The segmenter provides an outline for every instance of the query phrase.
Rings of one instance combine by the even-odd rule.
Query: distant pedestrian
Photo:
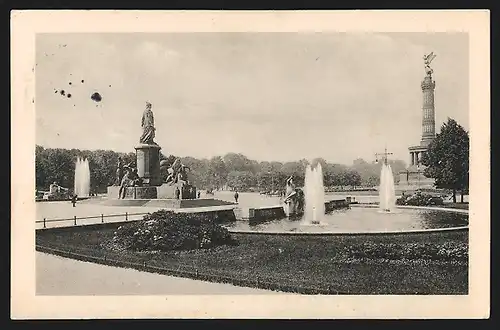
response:
[[[178,187],[176,185],[175,190],[175,199],[179,199],[180,195],[180,191]]]
[[[238,201],[239,195],[237,191],[236,191],[234,195],[235,202],[238,203]]]
[[[78,196],[75,194],[74,193],[71,199],[71,201],[74,208],[77,200],[77,198]]]
[[[199,190],[197,193],[197,197],[199,200],[201,196],[201,192]]]

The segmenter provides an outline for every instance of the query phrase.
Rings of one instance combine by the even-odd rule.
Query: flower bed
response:
[[[423,193],[419,193],[415,194],[402,196],[396,200],[396,205],[419,206],[435,206],[444,205],[444,201],[441,197]]]
[[[118,250],[129,249],[135,251],[162,251],[181,250],[204,249],[211,248],[222,245],[233,245],[238,243],[231,236],[228,230],[216,223],[214,219],[210,214],[204,213],[188,213],[182,214],[164,210],[160,210],[151,214],[146,215],[142,221],[122,225],[115,231],[112,241],[105,243],[108,248]]]
[[[468,256],[468,246],[461,242],[450,241],[441,243],[433,243],[423,242],[402,244],[394,243],[372,243],[370,242],[351,246],[347,246],[340,252],[345,259],[376,259],[380,260],[384,259],[389,260],[431,260],[436,261],[459,262],[463,263],[467,262]]]

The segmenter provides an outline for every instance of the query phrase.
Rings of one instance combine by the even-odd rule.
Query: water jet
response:
[[[78,157],[75,164],[74,188],[74,193],[79,197],[88,197],[90,192],[90,172],[89,163],[88,159],[84,158]]]

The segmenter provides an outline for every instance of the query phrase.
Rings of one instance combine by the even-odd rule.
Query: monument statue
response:
[[[432,51],[430,54],[426,55],[423,57],[425,66],[425,70],[427,75],[430,76],[433,72],[432,67],[431,69],[430,64],[436,56]]]
[[[304,211],[304,205],[305,197],[303,192],[301,188],[296,188],[295,184],[293,181],[293,176],[290,176],[286,181],[286,186],[285,197],[283,201],[287,208],[287,212],[286,212],[288,216],[294,216],[302,214]]]
[[[118,157],[118,162],[117,166],[116,175],[115,186],[119,186],[121,183],[121,182],[123,175],[123,165],[121,157]]]
[[[152,108],[152,104],[148,102],[146,102],[146,108],[142,116],[142,121],[141,126],[143,131],[141,136],[140,139],[140,143],[145,144],[157,144],[154,142],[155,132],[154,121],[154,117],[153,113],[151,109]]]
[[[293,176],[290,176],[286,181],[286,193],[285,198],[289,198],[290,197],[294,194],[296,193],[295,190],[295,185],[293,181]]]

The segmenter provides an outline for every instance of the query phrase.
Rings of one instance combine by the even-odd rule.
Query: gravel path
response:
[[[207,282],[143,272],[131,269],[119,268],[74,260],[43,253],[36,252],[36,294],[60,296],[65,295],[160,295],[193,294],[197,295],[230,294],[284,294],[278,292],[233,286],[229,284]]]

